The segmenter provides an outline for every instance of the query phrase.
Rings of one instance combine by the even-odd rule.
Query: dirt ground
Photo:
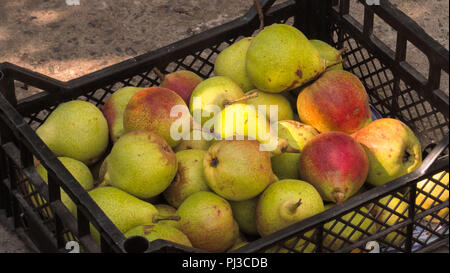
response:
[[[169,44],[229,21],[243,15],[254,2],[250,0],[151,0],[100,0],[96,1],[76,0],[0,0],[0,62],[10,62],[63,81],[73,79],[127,59]],[[397,7],[413,19],[448,50],[449,46],[449,2],[445,0],[391,0]],[[28,248],[15,235],[0,224],[0,252],[29,252]],[[427,72],[427,63],[423,56],[418,56],[413,49],[409,54],[409,60],[421,71]],[[374,30],[388,43],[393,42],[395,37],[384,28]],[[443,80],[442,84],[448,95],[448,74]],[[355,8],[355,17],[363,15]],[[80,5],[67,5],[76,2]],[[31,94],[19,94],[23,97]]]

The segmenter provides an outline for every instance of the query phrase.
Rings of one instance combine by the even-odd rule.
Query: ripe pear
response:
[[[154,204],[155,208],[158,210],[158,214],[163,218],[167,217],[168,218],[174,218],[176,215],[176,209],[173,207],[169,205],[163,204]],[[157,223],[165,225],[169,225],[176,228],[178,227],[178,221],[176,220],[161,220]]]
[[[179,225],[179,229],[186,234],[194,247],[211,252],[224,252],[232,246],[239,236],[239,229],[237,224],[233,217],[231,206],[226,200],[211,192],[202,191],[193,194],[184,201],[177,210],[177,214],[180,218]]]
[[[282,154],[271,157],[271,162],[273,171],[277,177],[281,180],[286,179],[294,179],[299,180],[299,172],[298,167],[299,165],[300,153],[282,153]]]
[[[351,242],[355,242],[371,235],[375,234],[377,230],[376,223],[370,214],[367,208],[361,207],[358,212],[350,212],[339,218],[344,222],[334,220],[327,222],[324,226],[326,233],[323,240],[323,243],[325,247],[333,251],[338,251],[349,243],[338,238],[342,237]],[[325,210],[330,209],[336,205],[334,204],[330,204],[325,206]],[[359,228],[356,229],[349,225],[350,224]],[[348,223],[349,224],[344,224],[343,222]],[[339,237],[336,237],[336,233]],[[364,233],[360,231],[361,229]]]
[[[199,76],[193,72],[188,70],[179,70],[165,75],[164,74],[164,78],[159,86],[161,87],[169,89],[175,92],[184,100],[186,104],[189,104],[190,98],[193,91],[198,84],[204,80]]]
[[[446,189],[439,184],[434,181],[429,179],[425,179],[417,183],[417,189],[418,189],[416,197],[416,205],[422,209],[427,210],[449,199],[449,188],[448,190],[449,182],[449,172],[443,171],[434,175],[433,174],[433,179],[437,181],[446,186]],[[436,213],[439,217],[444,218],[448,215],[449,207],[442,209]],[[430,217],[434,214],[428,215],[424,219],[431,219],[432,222],[439,222],[440,220],[436,218]],[[430,195],[430,197],[425,195],[425,194]]]
[[[56,156],[69,157],[81,161],[89,166],[93,164],[99,160],[106,150],[109,139],[107,122],[101,111],[93,104],[85,101],[77,100],[73,100],[59,105],[48,117],[46,121],[36,130],[37,134]]]
[[[274,24],[265,28],[260,32],[253,39],[247,51],[246,60],[246,68],[249,79],[254,85],[258,89],[265,92],[278,93],[296,88],[305,84],[316,78],[320,74],[326,70],[328,63],[320,55],[319,51],[313,46],[302,32],[292,26],[284,24]]]
[[[405,124],[399,120],[388,118],[385,118],[374,121],[354,134],[353,135],[355,140],[362,144],[368,156],[370,164],[367,182],[374,186],[379,186],[384,184],[397,178],[412,172],[419,167],[422,162],[422,157],[421,146],[419,141],[412,130]]]
[[[164,191],[169,185],[175,176],[178,168],[177,159],[175,154],[165,140],[161,137],[153,132],[142,130],[125,133],[115,144],[112,149],[106,160],[106,172],[104,181],[106,185],[114,186],[141,199],[147,199],[158,195]]]
[[[291,253],[295,251],[295,252],[302,253],[314,253],[316,246],[314,242],[315,242],[317,234],[315,229],[314,229],[304,233],[302,237],[299,236],[299,239],[295,238],[293,238],[285,242],[286,247],[282,247],[281,244],[279,244],[265,251],[265,253]],[[293,249],[294,251],[291,250]]]
[[[58,157],[58,158],[64,166],[72,175],[79,183],[81,187],[88,191],[94,188],[94,180],[92,175],[88,167],[82,162],[71,158],[65,157]],[[66,207],[75,215],[76,206],[71,199],[61,187],[60,192],[61,196],[61,200]],[[47,171],[44,166],[40,164],[36,167],[36,170],[40,176],[41,176],[45,183],[48,183],[48,175]],[[45,204],[44,203],[40,196],[32,196],[32,201],[36,206]],[[50,207],[46,207],[46,212],[51,219],[53,215],[49,208]]]
[[[240,86],[244,93],[255,88],[248,78],[246,70],[246,56],[247,50],[252,40],[252,37],[245,37],[231,45],[218,54],[214,66],[214,74],[217,76],[227,76]]]
[[[140,225],[132,228],[123,235],[128,238],[134,236],[141,236],[146,238],[150,242],[155,240],[160,239],[176,243],[185,246],[192,247],[191,243],[186,235],[175,227],[169,226],[159,223],[155,224],[151,222],[148,224]]]
[[[240,87],[234,81],[227,77],[223,76],[214,76],[203,81],[195,88],[191,96],[189,107],[191,113],[195,121],[203,127],[207,121],[214,117],[215,110],[219,111],[224,108],[226,103],[243,97],[244,93]],[[218,109],[211,109],[215,106]]]
[[[134,94],[139,91],[146,88],[139,87],[127,86],[115,91],[111,96],[106,102],[102,109],[102,111],[108,123],[109,128],[110,136],[113,142],[117,141],[120,136],[124,134],[123,121],[123,115],[126,107],[129,101]]]
[[[228,250],[226,251],[228,252],[232,252],[239,249],[240,248],[248,244],[250,242],[245,241],[241,241],[243,242],[240,242],[234,245]],[[238,251],[237,253],[239,253]]]
[[[203,130],[197,129],[193,129],[188,133],[190,137],[187,137],[183,136],[181,141],[180,142],[174,149],[175,152],[180,152],[178,151],[193,149],[204,150],[208,150],[211,144],[211,140],[213,139],[213,136],[209,133]]]
[[[183,201],[189,196],[196,192],[203,191],[210,191],[203,173],[203,160],[208,151],[191,149],[178,152],[176,154],[178,165],[177,173],[174,180],[164,192],[163,194],[168,203],[176,208],[180,206]]]
[[[369,162],[363,147],[350,136],[341,132],[326,132],[315,137],[306,144],[301,153],[299,163],[299,174],[300,178],[312,184],[318,191],[324,200],[340,204],[358,192],[365,182],[369,171]]]
[[[234,217],[239,226],[240,231],[246,234],[251,235],[258,235],[256,227],[256,221],[255,217],[256,209],[256,205],[258,201],[258,197],[242,201],[231,201],[229,202],[231,206]]]
[[[337,62],[337,64],[329,67],[326,71],[333,70],[343,70],[343,68],[342,61],[343,63],[342,55],[344,51],[345,50],[339,50],[335,48],[323,41],[319,40],[310,40],[310,42],[319,52],[321,57],[331,63],[333,62]]]
[[[90,191],[89,194],[99,207],[120,231],[124,233],[137,226],[152,223],[158,222],[160,217],[158,214],[158,210],[151,204],[141,200],[117,188],[108,186],[104,186],[102,187],[98,187]],[[91,225],[91,234],[99,243],[100,237],[98,231]]]
[[[305,124],[297,121],[291,120],[282,120],[278,122],[278,136],[287,140],[291,148],[300,151],[302,151],[307,142],[319,134],[319,132],[311,126]]]
[[[293,119],[294,115],[291,105],[288,99],[284,96],[280,94],[267,93],[254,89],[244,94],[248,95],[251,93],[255,92],[259,95],[257,97],[248,99],[246,100],[247,104],[252,105],[258,110],[258,106],[265,106],[265,116],[271,123],[280,120],[289,120]],[[277,106],[278,115],[274,117],[276,119],[272,119],[270,111],[270,106]]]
[[[379,222],[384,223],[383,228],[384,229],[380,229],[380,224],[377,223],[377,229],[381,231],[388,227],[399,223],[405,220],[408,216],[408,212],[409,207],[408,203],[397,197],[392,195],[389,195],[380,199],[378,202],[389,209],[385,209],[377,205],[374,206],[371,212],[374,216]],[[393,231],[385,236],[383,240],[388,243],[395,246],[400,247],[405,241],[406,237],[396,231]],[[406,226],[400,230],[405,234],[407,229]],[[399,196],[403,198],[403,195],[399,194]],[[395,211],[396,215],[391,211]],[[396,214],[403,215],[401,217]]]
[[[307,182],[299,180],[285,179],[271,184],[262,194],[259,198],[256,209],[256,224],[258,232],[263,237],[273,233],[297,222],[301,221],[324,211],[324,205],[321,197],[319,193],[312,185]]]
[[[297,100],[297,109],[301,121],[315,128],[320,132],[336,131],[340,131],[348,134],[352,134],[367,125],[372,121],[372,113],[369,104],[369,98],[364,86],[361,82],[358,77],[349,72],[340,70],[334,70],[326,72],[318,79],[301,91]]]
[[[137,130],[147,130],[156,133],[165,139],[165,140],[172,148],[179,144],[180,140],[173,137],[171,131],[172,123],[176,121],[181,117],[178,116],[171,116],[171,112],[174,107],[184,108],[187,113],[187,106],[183,99],[175,92],[166,88],[158,87],[151,87],[140,91],[139,91],[132,96],[124,111],[123,123],[125,131],[129,132]],[[188,121],[190,122],[191,117],[187,116]]]
[[[211,146],[204,158],[203,164],[204,174],[208,185],[214,192],[228,200],[237,201],[241,201],[253,198],[258,195],[275,179],[271,167],[270,154],[266,151],[261,151],[259,147],[259,142],[252,140],[226,140],[215,143]]]

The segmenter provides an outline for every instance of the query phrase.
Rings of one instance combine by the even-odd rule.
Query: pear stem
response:
[[[261,31],[264,27],[264,14],[261,6],[259,2],[259,0],[253,0],[255,7],[257,11],[260,23],[259,27],[257,31],[257,32]]]
[[[154,67],[153,70],[156,75],[160,78],[161,82],[164,81],[165,77],[165,74],[160,71],[157,67]]]
[[[229,105],[239,102],[249,99],[253,98],[258,97],[258,93],[255,91],[256,92],[252,92],[245,96],[235,100],[229,101],[227,101],[223,104],[225,105]]]
[[[327,62],[326,67],[327,68],[331,67],[338,64],[342,64],[343,62],[342,58],[341,60],[339,60],[331,62]]]
[[[156,223],[160,221],[171,220],[179,221],[181,219],[180,216],[167,216],[155,215],[152,220],[153,220],[153,223]]]
[[[340,49],[338,53],[340,55],[342,55],[348,51],[348,48],[344,47],[345,48]]]
[[[295,212],[297,209],[302,203],[301,201],[302,199],[300,198],[298,202],[294,204],[290,207],[290,211],[293,213],[295,213]]]

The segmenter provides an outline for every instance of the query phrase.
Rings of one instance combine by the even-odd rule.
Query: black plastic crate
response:
[[[287,23],[299,28],[309,38],[321,39],[339,48],[346,47],[344,68],[358,76],[366,87],[371,103],[382,116],[399,119],[411,127],[418,137],[424,149],[424,162],[417,170],[382,186],[370,189],[337,206],[266,237],[257,239],[235,252],[368,252],[367,243],[375,240],[384,252],[425,252],[448,243],[449,110],[449,94],[441,90],[441,79],[448,79],[449,67],[449,52],[429,36],[412,20],[387,1],[381,0],[379,5],[369,5],[378,1],[346,0],[335,1],[293,0],[273,6],[274,0],[263,0],[264,24]],[[62,82],[9,63],[0,63],[0,220],[12,227],[40,252],[67,252],[66,242],[77,240],[84,252],[198,252],[199,250],[160,240],[149,243],[141,237],[126,239],[111,222],[34,132],[58,104],[73,99],[83,99],[101,107],[112,93],[125,85],[148,86],[159,84],[160,80],[153,70],[154,66],[167,73],[180,69],[188,69],[205,78],[212,76],[215,58],[219,52],[240,38],[254,34],[260,23],[257,11],[254,7],[245,15],[233,21],[170,45],[67,82]],[[429,70],[421,74],[405,59],[410,46],[416,47],[429,63]],[[396,43],[391,47],[374,35],[374,29],[382,25],[397,33]],[[59,199],[60,186],[77,205],[79,218],[75,219]],[[424,179],[440,189],[439,196],[448,195],[441,200],[423,192],[416,184]],[[40,160],[49,173],[48,187],[34,170],[33,156]],[[18,87],[42,91],[34,95],[18,100],[15,91]],[[88,233],[90,222],[101,232],[101,246],[97,244]],[[406,205],[400,210],[386,206],[386,202],[380,200],[387,196],[395,202],[404,201]],[[373,215],[376,207],[390,212],[388,219],[376,220]],[[415,204],[416,197],[422,193],[433,205]],[[355,9],[363,9],[364,18],[356,18],[351,15]],[[39,196],[45,201],[38,206],[31,201]],[[370,225],[363,224],[358,217],[372,220]],[[352,233],[345,232],[345,227],[352,227]]]

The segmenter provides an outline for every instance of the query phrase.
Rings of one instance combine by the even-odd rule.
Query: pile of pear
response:
[[[355,75],[343,70],[342,50],[338,50],[322,41],[309,39],[299,30],[286,24],[274,24],[265,28],[254,37],[245,37],[226,48],[216,57],[213,76],[203,79],[192,71],[182,70],[160,76],[160,86],[144,87],[126,86],[113,93],[102,107],[79,99],[60,104],[37,130],[37,134],[116,226],[126,237],[142,236],[151,241],[161,239],[210,252],[223,252],[235,250],[255,239],[267,236],[342,203],[363,191],[367,185],[380,186],[415,170],[422,160],[420,143],[410,128],[401,121],[388,118],[373,120],[365,87]],[[334,238],[332,234],[350,234],[348,240],[355,241],[377,231],[377,220],[387,216],[372,206],[369,213],[364,207],[351,221],[352,225],[359,226],[367,232],[355,232],[351,226],[328,224],[324,228],[330,232],[323,241],[330,250],[339,249],[345,243]],[[175,137],[171,129],[181,116],[189,128],[181,128],[183,138]],[[76,218],[76,206],[62,190],[62,201]],[[312,252],[316,250],[314,245],[300,240],[294,248]],[[47,182],[46,170],[36,158],[37,173]],[[101,238],[95,227],[91,226],[91,234],[98,242]],[[277,116],[270,110],[271,106],[278,106]],[[45,201],[36,197],[33,202],[38,205]],[[181,111],[173,115],[174,106]],[[243,123],[242,129],[233,125]],[[266,149],[275,140],[276,145]]]

